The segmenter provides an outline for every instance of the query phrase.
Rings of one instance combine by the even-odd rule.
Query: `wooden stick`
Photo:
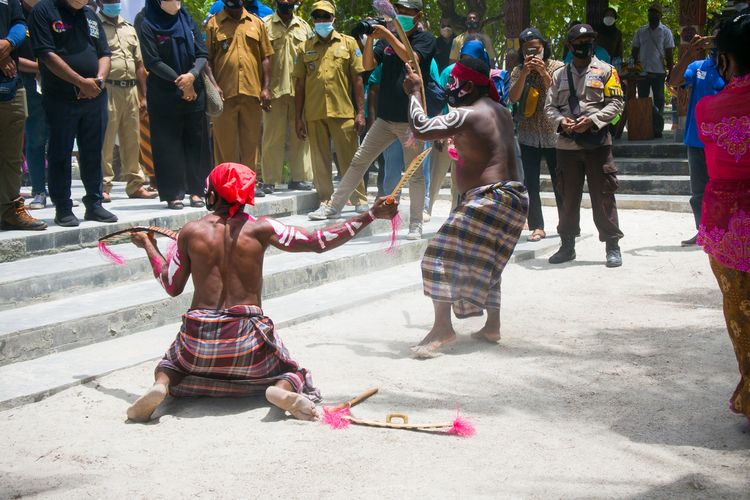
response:
[[[418,424],[400,423],[386,422],[366,419],[362,419],[351,416],[345,416],[344,418],[355,424],[374,427],[399,429],[410,430],[428,430],[449,429],[453,427],[453,422],[449,422],[425,424]]]
[[[369,398],[377,393],[379,389],[376,387],[367,390],[360,394],[354,398],[346,402],[340,404],[333,407],[333,410],[337,410],[342,409],[348,407],[353,407]]]
[[[385,203],[389,205],[394,203],[397,196],[409,180],[412,175],[421,167],[424,161],[431,151],[433,147],[429,147],[413,159],[409,166],[392,192],[386,199]]]
[[[416,63],[416,59],[414,51],[406,34],[398,18],[392,18],[391,20],[402,42],[405,46],[411,56],[409,60],[406,64],[410,64],[414,70],[415,69],[419,76],[421,81],[421,98],[422,106],[426,113],[427,109],[423,75],[422,74],[420,65]]]

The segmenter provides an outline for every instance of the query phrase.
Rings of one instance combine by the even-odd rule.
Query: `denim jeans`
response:
[[[705,189],[709,179],[707,169],[704,149],[696,147],[687,147],[691,192],[691,196],[689,201],[693,212],[696,228],[697,229],[701,223],[702,202]]]
[[[25,154],[32,187],[32,195],[47,193],[46,184],[46,150],[49,134],[49,129],[42,103],[42,95],[37,92],[36,79],[30,76],[24,75],[23,79],[26,92],[28,115],[25,126]]]

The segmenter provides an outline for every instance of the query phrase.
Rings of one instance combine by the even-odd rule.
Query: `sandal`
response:
[[[171,201],[167,201],[167,207],[168,209],[177,210],[181,210],[185,207],[184,206],[183,202],[180,200],[175,200]]]
[[[546,234],[544,230],[540,228],[536,229],[527,237],[527,241],[532,242],[537,242],[546,237]]]
[[[191,196],[190,201],[190,205],[191,207],[200,208],[205,207],[205,203],[200,197],[196,196]]]

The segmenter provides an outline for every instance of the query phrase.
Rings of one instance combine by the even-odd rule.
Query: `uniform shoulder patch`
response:
[[[612,68],[610,75],[604,87],[604,93],[605,97],[617,97],[621,98],[624,97],[619,76],[616,69]]]

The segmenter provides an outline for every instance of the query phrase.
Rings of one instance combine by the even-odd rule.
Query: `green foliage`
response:
[[[182,0],[182,4],[188,11],[192,16],[198,27],[200,27],[207,14],[209,9],[213,3],[213,0]]]

